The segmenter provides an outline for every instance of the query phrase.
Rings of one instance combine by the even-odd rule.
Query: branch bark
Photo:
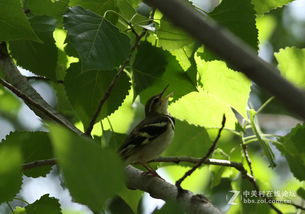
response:
[[[291,84],[280,76],[278,69],[267,63],[258,57],[256,53],[246,44],[227,30],[218,25],[208,17],[204,16],[181,0],[143,0],[148,4],[159,9],[162,13],[170,19],[173,23],[187,32],[194,38],[219,55],[229,64],[246,75],[252,80],[260,86],[266,89],[275,96],[291,111],[305,119],[305,93]]]
[[[1,79],[0,85],[1,84],[10,90],[24,101],[33,112],[40,117],[45,120],[50,120],[60,124],[64,126],[75,133],[80,135],[83,133],[79,130],[63,116],[53,109],[37,92],[28,82],[25,77],[21,75],[18,69],[8,54],[6,46],[3,41],[0,45],[0,72],[4,72],[5,80]]]
[[[127,178],[127,187],[131,189],[139,189],[149,193],[152,197],[165,200],[166,201],[178,201],[189,213],[196,214],[220,214],[221,212],[208,201],[204,196],[200,195],[196,195],[189,191],[180,192],[176,186],[156,177],[148,175],[144,175],[143,172],[129,165],[125,169],[125,174]]]

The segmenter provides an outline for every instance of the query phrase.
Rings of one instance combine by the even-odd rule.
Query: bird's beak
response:
[[[168,84],[162,91],[159,95],[159,96],[163,98],[161,99],[164,100],[168,100],[169,98],[169,97],[173,96],[174,92],[169,93],[168,95],[164,97],[162,97],[163,95],[166,90],[169,86]]]

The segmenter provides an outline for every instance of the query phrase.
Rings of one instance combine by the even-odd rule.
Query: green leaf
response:
[[[111,214],[123,214],[121,213],[128,214],[134,214],[134,213],[127,203],[120,197],[117,196],[112,199],[109,205],[109,209]]]
[[[21,105],[21,102],[17,97],[7,90],[2,87],[4,86],[0,86],[0,111],[3,112],[7,112],[12,114],[17,112],[19,109]]]
[[[35,41],[37,42],[41,42],[37,35],[36,35],[31,27],[31,26],[26,17],[21,6],[21,1],[17,0],[12,0],[8,1],[4,0],[0,0],[0,27],[1,31],[0,36],[0,41],[7,41],[18,40],[22,39]]]
[[[53,197],[49,197],[49,194],[44,194],[46,195],[41,196],[41,198],[33,203],[25,207],[26,213],[27,214],[60,214],[62,213],[58,199],[57,199]]]
[[[79,63],[71,65],[67,72],[64,83],[69,99],[71,103],[85,127],[87,127],[95,112],[100,102],[117,71],[95,71],[81,72]],[[123,72],[119,78],[118,81],[111,94],[104,104],[101,112],[98,117],[97,121],[109,115],[115,111],[122,103],[127,94],[130,87],[129,77]]]
[[[274,54],[276,59],[278,62],[278,67],[284,77],[295,84],[300,87],[305,88],[305,75],[304,71],[305,67],[305,49],[301,49],[294,47],[287,47],[284,49],[280,49],[280,51]]]
[[[144,27],[148,24],[149,20],[147,17],[141,15],[132,7],[131,3],[135,3],[127,0],[117,0],[117,7],[118,5],[120,15],[133,26],[134,30],[139,34],[142,32]],[[127,30],[127,28],[130,32],[130,26],[128,26],[125,22],[121,21],[119,21],[116,25],[120,27],[120,29],[125,30]]]
[[[179,64],[184,71],[186,71],[191,67],[192,63],[190,59],[189,58],[193,57],[194,47],[194,46],[195,45],[191,44],[178,49],[170,50],[169,51],[172,55],[176,57],[176,58],[179,63]]]
[[[104,206],[106,200],[118,193],[124,187],[123,170],[123,165],[118,155],[114,152],[108,149],[103,149],[89,139],[82,136],[77,136],[63,128],[56,125],[50,124],[50,134],[59,166],[63,172],[65,183],[69,190],[72,196],[74,201],[87,205],[95,212],[99,212]]]
[[[161,50],[160,48],[152,47],[148,43],[144,43],[145,49],[143,52],[138,52],[139,56],[136,61],[137,61],[139,70],[134,69],[134,82],[136,86],[136,92],[140,92],[141,102],[145,103],[151,96],[161,92],[167,85],[169,86],[166,93],[174,92],[173,96],[173,100],[177,100],[189,92],[197,90],[194,83],[190,79],[187,73],[183,71],[178,62],[175,58],[166,51]],[[165,66],[165,68],[156,66],[157,63],[161,63],[159,65]],[[137,83],[139,83],[141,87],[137,88]]]
[[[209,94],[203,90],[199,92],[192,92],[184,96],[180,99],[174,103],[169,106],[169,111],[171,115],[178,119],[187,121],[188,123],[199,126],[203,126],[209,128],[221,127],[221,122],[224,113],[227,119],[225,127],[230,128],[234,128],[237,121],[233,112],[232,113],[231,107],[214,96]]]
[[[303,125],[298,125],[294,128],[293,128],[289,134],[279,139],[280,144],[275,144],[276,146],[286,158],[288,162],[291,171],[296,178],[301,181],[305,180],[304,167],[305,169],[305,149],[304,145],[305,133],[305,126]]]
[[[119,147],[124,141],[126,137],[126,134],[122,134],[114,132],[109,130],[105,130],[102,135],[101,141],[103,146],[114,149],[113,150],[113,151],[117,151]]]
[[[17,207],[19,206],[15,207],[14,212],[14,214],[26,214],[25,208],[23,207]]]
[[[0,193],[1,191],[0,198],[0,203],[7,201],[10,201],[19,191],[21,187],[22,181],[21,167],[22,161],[22,157],[20,153],[19,148],[15,146],[8,146],[1,144],[0,145]]]
[[[183,30],[181,30],[174,26],[163,16],[160,22],[160,27],[157,31],[157,36],[159,40],[159,44],[163,49],[168,50],[178,49],[190,44],[194,42],[190,36],[186,34]]]
[[[211,144],[211,141],[208,134],[204,128],[202,127],[197,127],[193,125],[188,124],[187,122],[178,120],[176,118],[175,123],[175,135],[173,141],[166,151],[166,155],[169,156],[185,156],[202,157],[208,150]]]
[[[202,60],[198,57],[195,57],[197,65],[198,72],[200,76],[204,91],[211,96],[215,97],[220,102],[229,106],[233,108],[241,114],[245,118],[247,118],[247,105],[249,97],[250,91],[251,82],[246,78],[244,74],[232,70],[228,68],[224,62],[220,61],[216,61],[206,62]]]
[[[146,42],[142,42],[140,46],[138,47],[136,56],[135,61],[133,65],[133,77],[135,90],[136,94],[138,94],[150,86],[157,80],[159,79],[164,72],[167,64],[167,62],[165,54],[162,49],[153,46]]]
[[[153,214],[167,214],[171,213],[180,214],[184,214],[185,212],[185,211],[180,205],[175,202],[168,201],[170,202],[166,202],[166,204],[160,209],[153,212]]]
[[[223,0],[219,6],[212,12],[209,15],[221,25],[224,26],[249,45],[256,50],[258,50],[258,32],[256,28],[255,16],[255,12],[250,0]]]
[[[88,10],[86,10],[80,7],[71,7],[64,16],[64,25],[68,32],[68,38],[72,43],[73,46],[76,50],[81,60],[83,70],[110,70],[116,67],[122,63],[124,59],[126,59],[130,50],[129,38],[124,34],[119,32],[119,30],[107,20]]]
[[[269,12],[269,11],[279,7],[281,7],[293,1],[294,0],[252,0],[252,4],[253,4],[257,14],[263,14]]]
[[[23,40],[10,42],[10,48],[12,55],[16,60],[18,65],[36,74],[47,77],[54,80],[56,79],[56,75],[55,70],[57,63],[57,55],[58,51],[53,36],[53,32],[56,26],[56,19],[50,17],[44,16],[37,16],[30,19],[31,24],[33,28],[37,34],[44,43],[39,43],[28,41]]]
[[[42,15],[58,18],[63,15],[67,8],[69,0],[59,0],[55,1],[47,0],[27,0],[26,3],[25,7],[26,7],[30,10],[31,14],[33,14],[39,16],[44,16]]]
[[[34,162],[35,161],[49,159],[53,158],[53,151],[49,137],[46,132],[14,132],[7,136],[5,140],[2,143],[9,146],[15,146],[20,148],[23,157],[24,163]],[[24,170],[23,173],[28,176],[33,177],[45,176],[51,169],[51,166],[41,166],[30,169]]]
[[[264,154],[266,157],[269,163],[269,167],[273,168],[277,166],[276,165],[274,161],[275,160],[275,156],[272,150],[270,144],[269,146],[269,142],[265,141],[262,137],[262,134],[259,128],[256,123],[255,119],[256,113],[252,108],[249,112],[250,117],[250,121],[252,129],[256,137],[258,142],[259,142],[261,147],[262,147]]]

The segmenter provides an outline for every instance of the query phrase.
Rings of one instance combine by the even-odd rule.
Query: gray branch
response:
[[[9,56],[7,52],[5,43],[0,43],[0,72],[4,73],[5,80],[1,80],[1,84],[3,85],[23,100],[34,113],[40,117],[45,120],[53,121],[62,125],[66,127],[70,130],[77,134],[81,135],[83,133],[74,126],[74,125],[63,116],[53,109],[37,92],[28,82],[25,77],[21,75],[18,69]]]
[[[157,177],[152,176],[143,174],[143,172],[129,165],[125,169],[125,174],[127,178],[127,187],[131,189],[139,189],[149,193],[152,197],[165,200],[166,201],[178,201],[189,213],[194,214],[220,214],[221,212],[210,203],[204,196],[200,195],[196,195],[189,191],[179,192],[176,186],[165,181]]]
[[[297,88],[280,76],[278,69],[267,63],[258,57],[254,50],[253,50],[246,44],[227,30],[220,26],[214,21],[208,17],[203,15],[191,7],[181,0],[143,0],[148,4],[158,9],[176,25],[191,35],[191,36],[223,58],[226,62],[237,70],[242,72],[248,76],[252,80],[260,86],[266,89],[280,100],[291,111],[305,119],[305,93]]]

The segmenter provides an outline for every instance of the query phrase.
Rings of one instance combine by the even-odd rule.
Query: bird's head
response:
[[[168,100],[173,94],[173,92],[172,92],[165,96],[164,95],[163,97],[164,93],[168,87],[168,84],[162,91],[162,92],[158,94],[151,97],[147,102],[145,106],[145,114],[146,116],[154,114],[168,114],[167,108],[168,106]]]

